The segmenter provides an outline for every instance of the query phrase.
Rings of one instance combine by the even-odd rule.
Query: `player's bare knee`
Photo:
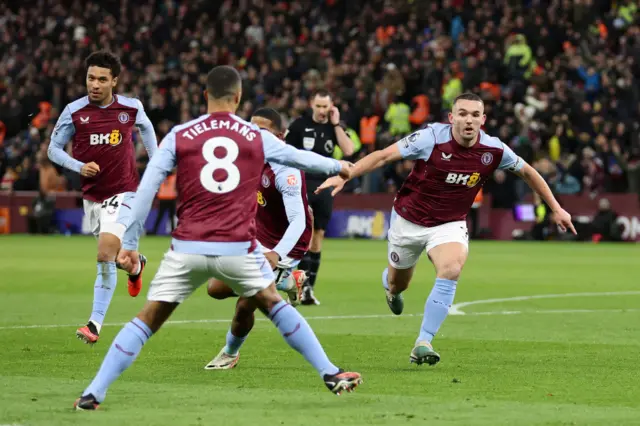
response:
[[[251,299],[243,298],[239,298],[236,304],[236,317],[252,315],[256,308],[255,303]]]
[[[105,242],[100,241],[98,246],[97,257],[97,262],[111,262],[115,261],[120,248],[119,243],[115,244],[111,241]]]
[[[413,267],[405,269],[396,269],[390,266],[389,265],[387,280],[390,292],[396,294],[405,291],[409,286],[413,273]]]
[[[452,260],[444,264],[438,269],[437,274],[438,278],[441,278],[456,281],[458,280],[463,268],[464,262],[460,260]]]
[[[107,249],[103,249],[103,250],[99,249],[97,255],[97,261],[100,262],[112,262],[116,260],[117,250],[115,251]]]
[[[388,279],[388,285],[391,292],[395,294],[403,291],[407,289],[409,285],[409,277],[399,277],[397,276],[392,278],[390,276]]]
[[[98,240],[97,261],[100,262],[110,262],[115,261],[117,255],[120,249],[121,244],[119,238],[114,235],[106,233],[101,233]]]
[[[215,285],[209,284],[207,288],[208,295],[213,298],[217,300],[223,300],[228,298],[229,296],[226,291],[224,291]]]
[[[219,290],[214,288],[208,287],[207,291],[209,296],[217,300],[224,300],[226,299],[230,296],[224,292],[222,292]]]
[[[207,292],[209,296],[217,300],[223,300],[232,297],[236,296],[232,289],[223,282],[219,280],[213,278],[208,281],[207,286]]]
[[[154,334],[164,323],[168,319],[179,303],[175,303],[156,301],[148,301],[140,312],[137,317],[149,327]]]
[[[251,298],[256,307],[264,314],[268,316],[272,308],[277,304],[283,300],[277,291],[274,284],[271,284],[270,286],[262,290],[257,293]]]

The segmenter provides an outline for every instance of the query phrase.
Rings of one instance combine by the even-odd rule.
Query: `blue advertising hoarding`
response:
[[[334,210],[326,231],[326,237],[335,238],[352,238],[385,239],[389,228],[390,212],[379,210]],[[55,218],[57,226],[61,234],[90,234],[91,232],[88,221],[81,208],[57,210]],[[166,214],[159,223],[157,235],[169,235],[171,228]],[[151,232],[158,213],[158,209],[152,209],[145,223],[145,232]]]

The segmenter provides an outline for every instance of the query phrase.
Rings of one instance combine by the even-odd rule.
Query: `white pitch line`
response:
[[[631,308],[629,309],[568,309],[546,310],[532,310],[510,311],[489,311],[481,312],[463,313],[467,316],[483,316],[506,315],[533,314],[568,314],[591,313],[617,313],[640,312],[640,309]],[[453,314],[457,316],[461,314]]]
[[[332,320],[355,319],[368,319],[391,318],[396,318],[422,316],[423,312],[418,314],[406,314],[399,316],[388,314],[356,315],[330,316],[305,316],[305,320]],[[76,324],[57,324],[35,325],[24,325],[0,326],[0,330],[34,329],[43,328],[58,328],[77,327],[83,325],[78,323]],[[171,325],[207,323],[228,323],[232,320],[230,319],[212,319],[190,320],[171,320],[166,322],[165,325]],[[121,322],[117,323],[106,323],[102,326],[122,326],[126,324],[125,322]],[[256,321],[269,321],[265,318],[256,318]]]
[[[515,301],[523,301],[537,299],[577,297],[615,296],[632,295],[640,295],[640,291],[628,291],[626,292],[601,292],[556,294],[521,296],[506,298],[488,299],[464,302],[452,305],[450,309],[449,315],[460,315],[483,316],[529,314],[561,314],[592,313],[611,313],[640,312],[640,309],[574,309],[540,310],[496,311],[475,312],[467,313],[459,308],[475,305]],[[308,320],[338,320],[361,319],[407,318],[424,316],[422,312],[413,314],[404,314],[400,316],[387,314],[320,316],[310,316],[304,318]],[[77,327],[83,324],[56,324],[0,326],[0,330],[4,330],[66,328]],[[165,325],[223,323],[229,323],[231,319],[202,319],[198,320],[169,320]],[[106,323],[102,326],[122,326],[127,323],[120,322],[118,323]],[[257,321],[269,321],[265,318],[256,318]]]
[[[449,315],[470,315],[462,310],[462,308],[475,305],[507,302],[524,301],[538,299],[566,298],[585,297],[619,296],[630,295],[640,295],[640,291],[624,291],[622,292],[596,292],[576,293],[554,294],[534,295],[503,298],[488,299],[464,302],[453,304],[450,309]],[[588,310],[576,310],[579,311],[590,311]],[[475,313],[478,314],[489,314],[487,313]],[[511,311],[515,313],[520,311]],[[543,311],[547,313],[552,311]],[[528,312],[536,312],[534,311],[525,311]],[[574,313],[573,311],[569,313]]]

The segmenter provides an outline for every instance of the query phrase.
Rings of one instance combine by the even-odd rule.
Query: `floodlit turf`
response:
[[[472,242],[470,259],[459,282],[456,303],[502,298],[496,302],[457,306],[465,315],[450,316],[433,344],[443,361],[435,367],[409,365],[409,356],[420,325],[423,305],[435,277],[427,259],[423,257],[411,288],[405,294],[405,315],[396,318],[389,313],[380,284],[380,274],[386,263],[386,243],[367,241],[327,241],[323,252],[317,294],[323,305],[301,308],[336,365],[362,372],[365,382],[355,393],[334,397],[300,355],[290,350],[269,322],[259,321],[243,348],[237,369],[230,371],[206,371],[202,368],[222,347],[234,302],[209,300],[203,287],[179,309],[167,326],[146,345],[137,361],[112,387],[98,413],[72,412],[72,403],[94,375],[120,325],[105,326],[99,343],[92,348],[75,339],[75,326],[85,322],[90,312],[95,272],[95,241],[88,237],[58,237],[0,236],[0,425],[250,425],[625,425],[640,424],[640,375],[638,365],[640,346],[640,251],[636,245],[611,245],[491,242]],[[111,325],[130,321],[144,303],[145,289],[136,300],[127,295],[125,274],[119,272],[119,284],[106,321]],[[168,238],[145,238],[141,247],[150,260],[143,280],[147,286],[168,244]],[[573,293],[577,296],[503,300],[532,295],[564,295]]]

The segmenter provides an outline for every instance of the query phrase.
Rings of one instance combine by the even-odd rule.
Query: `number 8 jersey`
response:
[[[234,116],[227,113],[210,114],[193,123],[175,129],[176,143],[175,147],[177,168],[176,185],[180,194],[177,207],[178,225],[173,234],[176,239],[191,241],[220,241],[237,242],[254,240],[255,232],[255,218],[257,207],[255,191],[259,184],[263,165],[265,161],[261,135],[258,129]]]

